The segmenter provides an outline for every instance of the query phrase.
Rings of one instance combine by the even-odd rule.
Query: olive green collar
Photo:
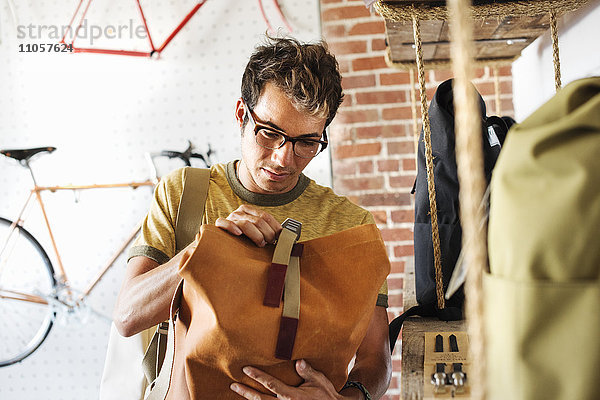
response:
[[[252,192],[245,188],[239,180],[236,173],[236,164],[238,160],[227,163],[226,174],[228,182],[235,194],[248,203],[260,206],[279,206],[290,203],[299,197],[304,191],[309,184],[310,179],[303,174],[300,174],[298,181],[294,188],[288,192],[280,194],[261,194]]]

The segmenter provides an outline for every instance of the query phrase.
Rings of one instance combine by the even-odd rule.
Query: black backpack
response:
[[[430,104],[429,113],[434,170],[434,178],[438,216],[438,224],[442,262],[443,287],[445,293],[461,250],[462,231],[459,216],[459,186],[455,153],[454,112],[452,78],[439,85]],[[413,190],[415,198],[414,247],[416,297],[418,305],[407,310],[390,323],[389,328],[391,351],[393,349],[403,323],[407,317],[417,315],[438,318],[445,321],[462,319],[462,311],[464,300],[464,293],[462,287],[447,301],[445,309],[438,309],[437,304],[431,224],[423,131],[421,131],[418,147],[417,166],[417,174]],[[509,117],[486,116],[486,107],[481,95],[477,94],[479,102],[485,173],[488,185],[490,180],[492,171],[509,127],[515,122]]]

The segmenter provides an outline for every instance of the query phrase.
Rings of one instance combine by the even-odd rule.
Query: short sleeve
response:
[[[379,290],[376,305],[377,306],[388,308],[388,291],[387,278],[383,283]],[[375,224],[375,220],[370,212],[366,211],[365,215],[361,224]]]
[[[183,179],[184,169],[178,169],[163,177],[155,189],[150,209],[144,221],[139,235],[135,241],[128,254],[128,260],[136,256],[145,256],[155,261],[160,264],[164,264],[175,255],[176,242],[175,241],[175,224],[179,202],[183,187]]]

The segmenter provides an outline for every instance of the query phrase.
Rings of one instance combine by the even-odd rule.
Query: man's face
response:
[[[247,189],[255,193],[266,194],[275,194],[286,193],[294,188],[301,173],[312,159],[301,158],[294,154],[292,143],[286,142],[280,149],[266,149],[256,143],[252,123],[247,123],[242,133],[241,146],[242,158],[238,171],[238,175],[241,182]],[[256,121],[284,132],[289,136],[294,138],[300,136],[309,135],[314,139],[320,139],[325,126],[326,119],[309,116],[297,110],[283,92],[273,84],[267,82],[253,112]],[[236,113],[238,123],[242,124],[244,114],[247,110],[247,106],[240,99],[237,104]]]

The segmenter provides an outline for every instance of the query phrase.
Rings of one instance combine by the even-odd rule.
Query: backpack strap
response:
[[[183,290],[183,278],[179,283],[172,300],[170,311],[170,318],[168,324],[168,339],[163,364],[161,370],[156,378],[150,385],[150,391],[145,395],[145,400],[164,400],[167,394],[170,384],[174,360],[175,354],[175,330],[175,323],[178,316]]]
[[[180,200],[175,227],[176,252],[180,251],[193,241],[199,230],[204,212],[205,204],[208,193],[208,187],[210,179],[210,169],[206,168],[199,168],[185,167],[184,174],[183,191]]]
[[[210,179],[210,168],[197,168],[187,167],[184,169],[183,182],[183,190],[181,195],[175,227],[176,251],[178,253],[190,243],[193,241],[202,223]],[[164,360],[169,358],[165,354],[168,350],[167,342],[168,336],[168,323],[166,320],[158,326],[147,349],[142,362],[142,366],[147,379],[153,387],[160,373]]]

